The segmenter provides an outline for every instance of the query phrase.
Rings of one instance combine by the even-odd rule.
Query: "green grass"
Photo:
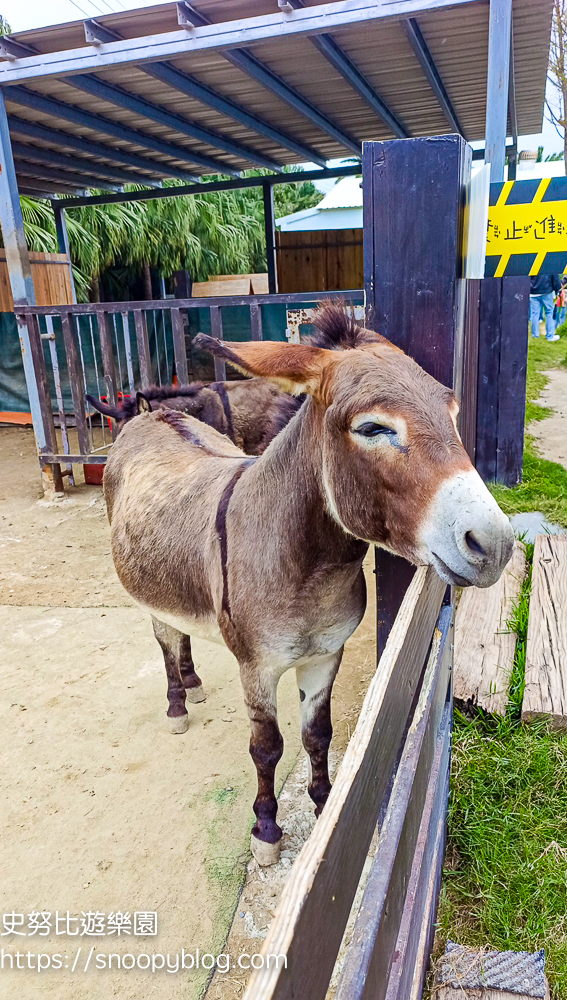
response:
[[[507,950],[546,950],[546,965],[554,1000],[567,1000],[567,742],[564,735],[550,731],[546,724],[521,724],[521,707],[523,695],[531,568],[508,625],[518,635],[506,717],[492,717],[479,711],[472,719],[456,710],[453,746],[452,787],[449,809],[449,834],[443,888],[438,919],[439,932],[438,949],[449,939],[466,945]],[[531,564],[534,546],[526,544],[526,555]]]
[[[536,442],[527,431],[525,440],[523,482],[513,489],[496,484],[490,487],[501,508],[509,515],[523,511],[542,511],[549,520],[567,527],[567,471],[563,466],[545,459],[538,454]],[[548,344],[544,337],[538,340],[530,340],[528,356],[526,411],[526,425],[535,420],[541,420],[550,415],[550,409],[538,405],[535,401],[540,395],[548,380],[542,371],[567,364],[566,340]],[[567,324],[563,325],[567,335]]]
[[[525,545],[530,570],[508,624],[517,637],[507,713],[502,719],[479,711],[471,718],[455,710],[448,846],[438,921],[437,950],[443,949],[447,938],[471,946],[518,950],[545,949],[553,1000],[567,1000],[567,741],[564,734],[551,731],[546,724],[524,725],[521,721],[533,545]],[[500,505],[508,514],[539,509],[551,520],[567,526],[567,469],[540,457],[533,436],[526,434],[523,484],[513,489],[491,486]],[[552,411],[535,403],[547,381],[543,371],[567,363],[565,340],[551,345],[543,339],[529,342],[526,423],[548,417]],[[567,323],[560,333],[567,335]]]

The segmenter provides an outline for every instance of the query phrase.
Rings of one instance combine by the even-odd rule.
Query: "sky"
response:
[[[153,6],[157,0],[52,0],[48,3],[43,0],[0,0],[0,11],[15,32],[43,26],[81,19],[123,10]],[[519,137],[518,147],[520,152],[524,149],[536,149],[540,145],[544,145],[544,156],[563,149],[563,143],[552,124],[545,119],[542,134]],[[483,144],[473,143],[475,147]]]

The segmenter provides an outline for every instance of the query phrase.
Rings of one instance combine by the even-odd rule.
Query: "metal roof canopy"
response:
[[[484,139],[487,84],[490,9],[502,2],[513,8],[509,134],[538,132],[542,122],[552,6],[552,0],[439,0],[333,0],[289,0],[278,7],[277,0],[186,0],[20,33],[0,39],[0,85],[5,100],[20,190],[52,195],[79,191],[95,186],[115,192],[123,183],[158,184],[166,176],[194,185],[199,176],[213,173],[235,177],[255,165],[278,172],[286,164],[311,161],[321,166],[332,157],[360,155],[363,140],[461,132],[468,141]]]

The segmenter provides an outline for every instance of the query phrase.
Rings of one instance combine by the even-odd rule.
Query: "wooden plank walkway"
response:
[[[567,729],[567,535],[538,535],[535,542],[526,659],[525,689],[521,717],[526,721],[545,717],[558,729]]]
[[[454,668],[454,698],[468,706],[480,706],[487,712],[502,715],[506,712],[509,682],[513,664],[517,636],[508,629],[507,622],[510,618],[513,606],[517,599],[526,573],[526,561],[523,545],[516,541],[512,558],[499,581],[488,589],[468,588],[463,591],[456,614]]]

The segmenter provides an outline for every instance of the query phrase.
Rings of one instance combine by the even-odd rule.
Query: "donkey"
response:
[[[282,673],[294,666],[299,689],[302,740],[310,761],[309,793],[319,815],[329,795],[328,752],[332,734],[330,706],[332,688],[346,641],[364,617],[366,597],[362,563],[369,544],[379,545],[417,564],[432,564],[447,583],[490,587],[499,577],[513,550],[513,529],[468,459],[456,428],[458,408],[454,395],[387,340],[355,325],[344,313],[340,322],[349,327],[351,348],[337,351],[311,345],[270,342],[224,343],[199,334],[199,344],[246,374],[267,379],[287,392],[308,394],[301,409],[258,458],[246,457],[228,438],[190,416],[165,409],[144,413],[127,423],[111,451],[104,478],[114,562],[120,581],[138,604],[152,616],[155,635],[163,651],[168,678],[168,715],[179,732],[187,727],[186,701],[204,697],[191,655],[190,633],[223,640],[237,659],[251,728],[250,752],[259,778],[251,850],[261,865],[277,862],[282,832],[276,821],[275,770],[284,746],[277,719],[276,690]],[[337,311],[325,311],[317,321],[324,330],[338,323]]]
[[[143,389],[143,395],[148,401],[152,410],[162,407],[184,412],[210,425],[223,434],[227,434],[236,445],[249,455],[260,455],[273,438],[289,421],[301,405],[302,400],[283,392],[265,380],[256,378],[243,381],[216,382],[206,386],[199,382],[176,386],[153,386]],[[112,406],[87,394],[86,399],[98,411],[116,421],[120,429],[139,412],[138,396],[125,397],[120,406]]]

